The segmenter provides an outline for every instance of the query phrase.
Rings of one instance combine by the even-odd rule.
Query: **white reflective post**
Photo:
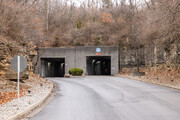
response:
[[[20,56],[17,57],[18,61],[17,59],[18,64],[17,62],[18,67],[17,65],[18,71],[17,69],[18,73],[18,110],[19,108],[19,84],[20,72]]]

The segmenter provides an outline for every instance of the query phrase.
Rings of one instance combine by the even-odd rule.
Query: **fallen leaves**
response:
[[[132,68],[123,68],[122,73],[121,71],[121,75],[126,76],[130,76],[135,79],[137,78],[138,79],[142,81],[144,81],[152,83],[165,85],[170,86],[176,86],[174,87],[180,86],[180,71],[178,70],[174,67],[168,67],[168,68],[164,65],[160,65],[157,67],[158,66],[152,67],[141,67],[140,70],[141,72],[145,72],[146,73],[145,76],[143,76],[139,78],[135,76],[131,76],[131,73],[135,71],[136,69],[136,67]]]
[[[10,92],[0,92],[0,104],[4,104],[8,102],[12,102],[11,101],[18,98],[18,92],[17,91],[14,91]],[[20,95],[19,96],[20,98],[24,96],[25,94],[26,96],[26,90],[20,90]]]

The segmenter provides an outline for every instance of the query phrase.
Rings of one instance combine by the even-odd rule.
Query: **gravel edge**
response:
[[[54,85],[52,81],[52,83],[53,85],[51,89],[47,95],[42,98],[42,99],[35,103],[30,106],[23,111],[20,112],[14,115],[7,120],[15,120],[21,117],[22,116],[26,115],[27,114],[43,103],[51,94],[54,88]]]

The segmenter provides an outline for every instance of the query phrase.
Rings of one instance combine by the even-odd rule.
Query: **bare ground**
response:
[[[140,70],[141,72],[145,72],[145,76],[140,76],[142,77],[137,76],[133,76],[132,73],[137,68],[124,68],[121,73],[116,76],[118,76],[125,77],[138,80],[141,81],[147,82],[151,83],[165,86],[173,88],[180,89],[180,70],[174,67],[168,67],[161,66],[157,67],[148,67],[150,68],[145,67],[141,67]]]

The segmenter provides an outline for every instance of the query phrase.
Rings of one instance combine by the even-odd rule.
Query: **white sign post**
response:
[[[11,61],[11,66],[14,71],[17,72],[17,78],[18,76],[17,83],[18,97],[18,110],[20,107],[20,89],[19,91],[20,87],[20,72],[23,72],[27,66],[27,61],[23,56],[17,55],[19,56],[14,56],[14,57]]]
[[[17,71],[18,75],[18,110],[19,108],[19,84],[20,72],[20,56],[17,56],[17,65],[18,65],[17,69],[18,73]]]

